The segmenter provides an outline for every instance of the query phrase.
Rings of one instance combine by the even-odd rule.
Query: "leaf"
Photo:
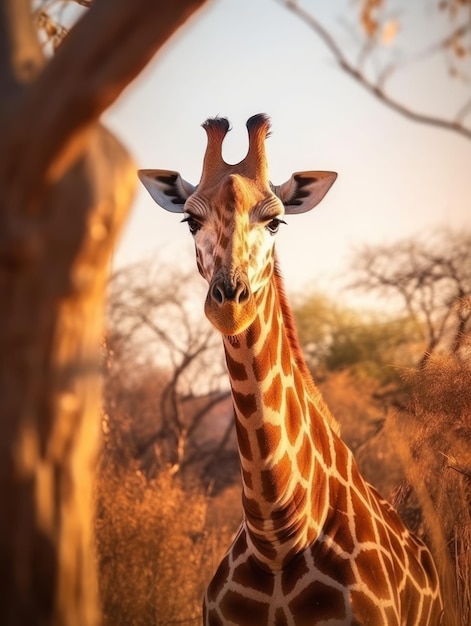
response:
[[[398,20],[391,19],[387,21],[383,24],[381,36],[381,43],[386,46],[392,44],[396,38],[400,28],[400,24]]]

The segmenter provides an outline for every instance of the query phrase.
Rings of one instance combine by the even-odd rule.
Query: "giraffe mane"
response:
[[[279,299],[279,302],[284,322],[284,326],[290,346],[291,353],[298,368],[308,391],[314,401],[319,411],[329,424],[333,431],[339,434],[340,428],[339,424],[328,408],[319,390],[314,383],[311,373],[306,363],[300,344],[293,314],[286,295],[284,284],[280,268],[277,260],[275,257],[274,274],[274,280]]]

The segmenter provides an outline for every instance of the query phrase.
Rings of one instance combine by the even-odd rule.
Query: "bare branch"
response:
[[[422,241],[416,239],[403,241],[392,245],[366,248],[356,256],[356,270],[359,277],[353,286],[378,291],[385,295],[399,295],[411,317],[419,321],[425,335],[425,350],[421,362],[422,366],[438,347],[444,348],[450,353],[457,353],[465,342],[471,312],[466,309],[466,303],[471,291],[471,273],[470,234],[450,231],[437,233],[433,239]]]
[[[395,99],[384,91],[383,87],[387,78],[392,74],[393,66],[388,66],[380,76],[376,84],[372,83],[360,69],[352,64],[344,54],[329,31],[311,14],[290,0],[277,0],[280,2],[304,21],[319,37],[330,51],[340,67],[344,71],[362,87],[386,106],[408,119],[415,122],[454,132],[467,139],[471,140],[471,128],[466,127],[462,122],[464,115],[462,108],[458,116],[451,120],[426,114],[413,110],[401,102]]]
[[[462,123],[465,117],[471,113],[471,97],[457,112],[455,117],[455,121]]]
[[[231,394],[231,390],[227,390],[212,396],[210,399],[193,417],[192,422],[188,429],[188,437],[192,436],[194,432],[199,425],[206,414],[213,408],[218,404],[222,402],[228,398]]]
[[[451,47],[452,44],[455,39],[464,35],[471,30],[471,23],[464,23],[456,28],[443,39],[412,55],[386,67],[378,83],[384,86],[386,78],[390,78],[394,72],[396,72],[406,66],[409,67],[413,64],[418,63],[429,58],[435,54],[442,52]]]
[[[125,374],[124,388],[135,389],[139,398],[134,397],[129,405],[130,394],[117,412],[130,410],[132,414],[139,415],[140,432],[136,432],[134,447],[144,466],[152,468],[156,465],[171,463],[173,473],[184,470],[198,447],[198,428],[207,413],[217,404],[227,398],[229,391],[221,391],[219,380],[223,366],[215,356],[215,350],[220,349],[216,334],[201,314],[195,314],[189,295],[195,292],[194,277],[190,278],[181,270],[163,269],[160,263],[141,263],[118,272],[111,283],[109,313],[111,331],[117,351],[115,361],[119,369],[133,371],[131,376]],[[113,378],[108,395],[108,406],[115,412],[111,399],[120,405],[119,394],[113,386]],[[211,451],[206,449],[199,454],[195,452],[198,462]],[[200,376],[204,376],[203,395],[199,384]],[[163,345],[166,353],[155,354]],[[157,386],[151,382],[153,378],[160,381]],[[145,363],[143,370],[138,366],[138,362]],[[145,405],[149,394],[147,416]],[[193,387],[197,388],[198,395],[193,394]],[[130,353],[131,359],[125,357]]]

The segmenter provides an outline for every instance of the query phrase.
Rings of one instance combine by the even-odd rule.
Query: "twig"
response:
[[[471,97],[458,111],[455,117],[455,121],[460,122],[462,122],[465,117],[470,113],[471,113]]]
[[[448,462],[447,466],[445,467],[448,469],[452,469],[457,472],[461,474],[471,478],[471,469],[469,469],[463,468],[458,466],[454,460],[448,455],[440,451],[440,453]]]
[[[385,76],[381,77],[380,81],[376,84],[371,83],[359,69],[351,64],[327,29],[309,13],[294,3],[287,0],[277,0],[303,20],[319,37],[329,49],[340,67],[360,85],[386,106],[408,119],[423,124],[451,131],[471,140],[471,130],[462,124],[459,119],[449,120],[415,111],[388,95],[380,86],[384,84]],[[392,68],[388,68],[388,72],[392,72]]]

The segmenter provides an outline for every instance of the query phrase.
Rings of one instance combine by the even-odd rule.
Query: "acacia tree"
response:
[[[358,277],[354,286],[370,291],[377,291],[381,296],[399,299],[412,319],[416,319],[423,330],[425,346],[418,364],[422,367],[438,348],[461,359],[469,351],[469,334],[471,330],[471,233],[446,230],[425,238],[408,239],[389,245],[366,247],[358,253],[354,264]]]
[[[209,412],[231,395],[225,381],[225,366],[217,335],[199,310],[195,311],[193,297],[199,286],[193,274],[156,263],[144,262],[117,271],[111,281],[110,288],[107,343],[110,364],[106,380],[106,392],[107,428],[120,430],[123,426],[129,430],[127,446],[140,461],[147,473],[154,474],[156,469],[168,468],[172,474],[183,473],[191,466],[193,475],[195,463],[202,465],[217,453],[229,429],[233,428],[233,420],[228,420],[226,431],[212,427],[210,433],[204,434],[205,427],[204,420]],[[111,444],[111,448],[120,448],[118,436]]]
[[[33,21],[30,0],[0,0],[0,315],[0,579],[0,622],[6,626],[66,625],[91,626],[98,623],[94,554],[92,546],[91,484],[98,439],[103,296],[112,244],[122,223],[134,189],[134,167],[122,145],[98,123],[100,114],[112,103],[158,49],[205,0],[178,0],[163,3],[152,0],[97,0],[73,29],[50,60],[45,59]]]

